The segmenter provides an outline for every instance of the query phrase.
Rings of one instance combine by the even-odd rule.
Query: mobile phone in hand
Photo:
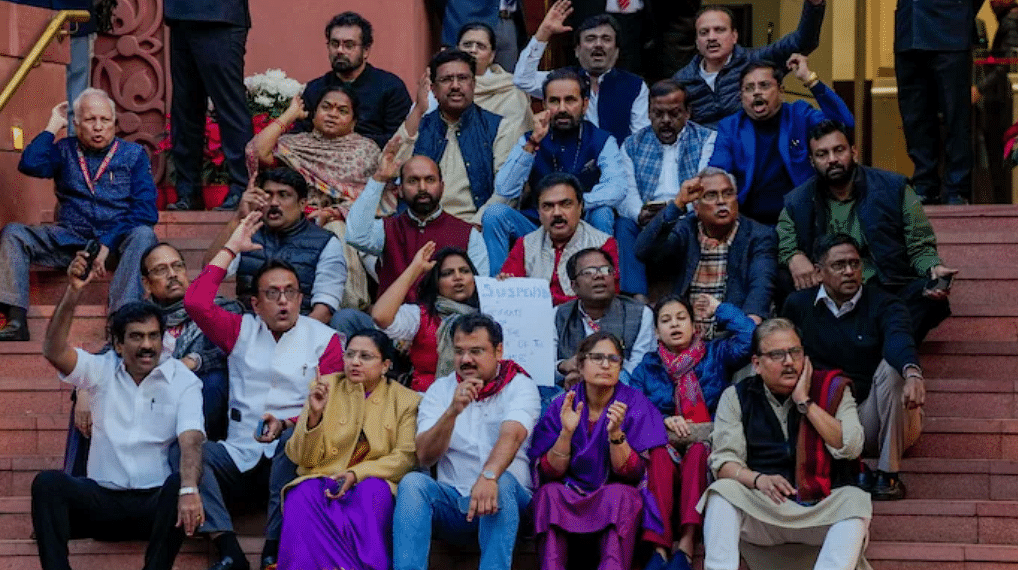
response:
[[[949,290],[953,282],[954,274],[950,274],[937,278],[931,278],[927,283],[925,289],[931,291],[944,291]]]
[[[257,439],[264,438],[268,433],[269,426],[264,419],[260,419],[256,425],[254,432],[254,437]]]
[[[101,247],[98,241],[93,239],[88,241],[85,247],[86,255],[86,265],[83,273],[80,279],[84,280],[88,278],[92,270],[92,266],[100,251]]]

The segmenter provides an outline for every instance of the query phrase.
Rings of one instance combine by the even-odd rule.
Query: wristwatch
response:
[[[178,495],[181,496],[192,494],[198,494],[199,492],[198,487],[181,487],[179,490]]]
[[[796,406],[799,412],[804,415],[808,413],[809,407],[814,403],[809,397],[807,399],[801,402],[797,402]]]
[[[486,469],[482,471],[481,475],[485,478],[489,480],[497,480],[497,478],[495,472],[491,470],[487,469]]]

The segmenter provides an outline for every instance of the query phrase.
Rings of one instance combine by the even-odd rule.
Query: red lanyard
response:
[[[90,177],[85,158],[80,148],[77,148],[78,159],[80,167],[86,183],[92,194],[96,195],[95,185],[108,167],[117,150],[119,145],[119,141],[115,141],[98,168],[94,177]]]

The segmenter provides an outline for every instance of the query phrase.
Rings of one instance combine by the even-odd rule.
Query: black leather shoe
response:
[[[249,570],[249,565],[245,560],[242,565],[235,563],[232,557],[226,556],[214,565],[208,568],[208,570]]]
[[[19,320],[11,320],[2,328],[0,328],[0,342],[11,341],[29,341],[31,336],[26,322]]]
[[[196,209],[190,197],[180,196],[177,201],[166,206],[166,210],[171,211],[188,211]]]
[[[906,488],[897,473],[892,473],[878,472],[871,494],[873,500],[879,500],[883,501],[904,499],[906,495]]]
[[[920,195],[919,197],[922,205],[938,205],[942,203],[941,199],[939,195]]]
[[[263,570],[275,570],[277,565],[277,558],[274,556],[266,556],[261,558],[260,569]]]
[[[857,477],[856,486],[870,494],[873,490],[875,479],[875,475],[871,469],[864,463]]]
[[[240,194],[230,193],[220,205],[214,208],[215,211],[235,211],[239,206],[241,197]]]

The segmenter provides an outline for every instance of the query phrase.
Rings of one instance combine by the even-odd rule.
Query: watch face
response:
[[[486,478],[491,480],[495,480],[496,478],[495,474],[493,471],[489,470],[484,470],[483,472],[482,470],[482,475]]]

